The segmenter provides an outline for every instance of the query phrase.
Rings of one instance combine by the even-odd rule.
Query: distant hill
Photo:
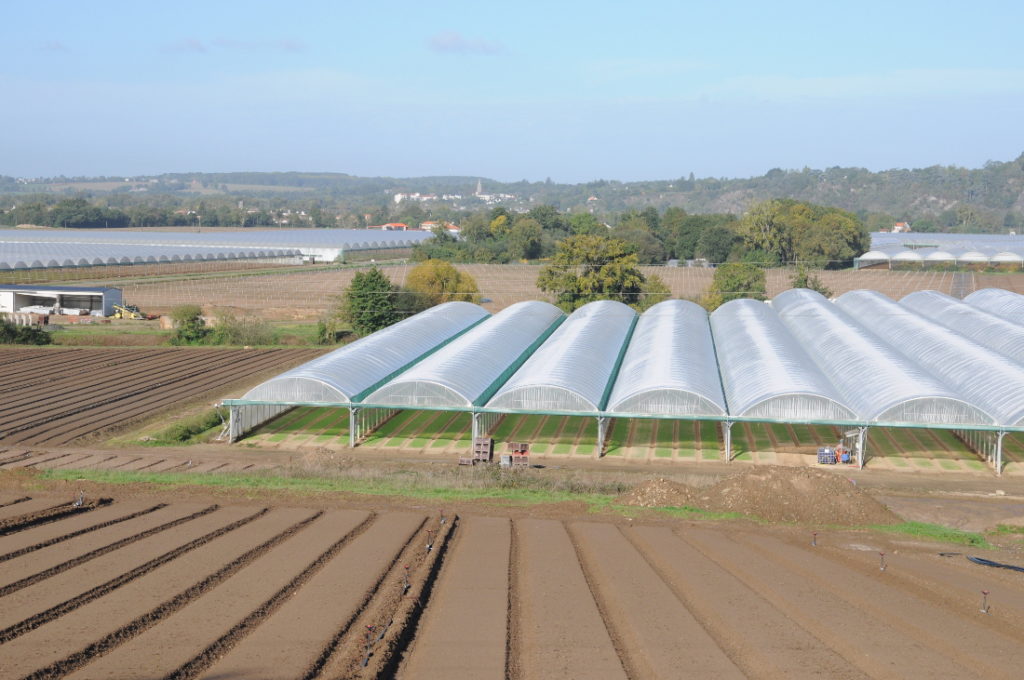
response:
[[[27,181],[0,176],[0,194],[52,193],[119,193],[195,195],[279,196],[290,199],[316,199],[350,206],[387,204],[396,193],[457,194],[467,198],[461,208],[476,208],[471,199],[479,180],[485,193],[515,195],[517,200],[505,202],[525,206],[549,203],[562,210],[589,209],[599,213],[610,213],[652,206],[661,209],[676,205],[691,213],[741,213],[753,203],[770,198],[790,198],[847,209],[863,216],[874,229],[892,220],[912,222],[915,230],[944,231],[952,230],[1003,231],[1024,226],[1024,153],[1010,162],[991,161],[976,169],[947,166],[872,172],[862,168],[843,168],[788,170],[774,169],[759,177],[737,179],[685,177],[671,180],[636,182],[601,180],[579,184],[561,184],[549,181],[504,183],[475,177],[366,178],[337,173],[272,172],[178,173],[144,177],[52,178]]]

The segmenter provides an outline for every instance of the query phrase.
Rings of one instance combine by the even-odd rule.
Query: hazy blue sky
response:
[[[952,164],[976,167],[988,160],[1009,160],[1024,151],[1024,3],[1016,1],[652,2],[488,2],[324,1],[256,2],[3,0],[0,16],[0,173],[18,176],[151,174],[171,171],[312,170],[388,176],[477,175],[494,178],[569,181],[759,175],[772,168],[856,166],[878,169]]]

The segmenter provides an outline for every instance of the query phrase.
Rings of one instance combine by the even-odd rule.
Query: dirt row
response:
[[[89,350],[30,352],[26,359],[22,350],[0,350],[0,361],[14,361],[19,370],[4,379],[5,407],[0,417],[0,446],[65,445],[86,435],[123,425],[131,420],[226,387],[265,372],[282,371],[320,355],[319,349],[230,350],[204,349],[114,350],[97,348]],[[123,380],[126,373],[133,379]]]
[[[812,542],[809,528],[640,520],[623,522],[454,516],[432,512],[301,508],[171,502],[156,497],[134,497],[0,537],[0,645],[4,678],[261,678],[464,678],[525,680],[559,678],[1015,678],[1024,660],[1024,585],[1015,572],[977,566],[943,545],[895,539],[890,535],[822,528]],[[54,507],[60,498],[0,496],[0,509]],[[1012,562],[1013,554],[973,550],[969,553]]]

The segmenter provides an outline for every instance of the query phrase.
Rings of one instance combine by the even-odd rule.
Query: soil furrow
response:
[[[676,534],[737,578],[807,630],[813,630],[822,641],[872,678],[899,680],[918,677],[941,678],[981,678],[982,674],[972,672],[955,664],[948,658],[925,646],[901,629],[850,604],[828,588],[816,587],[801,575],[772,563],[755,550],[740,544],[720,532],[697,529],[689,529]]]
[[[171,562],[118,590],[5,645],[4,649],[20,662],[7,671],[14,677],[36,680],[62,677],[93,661],[157,624],[236,573],[268,551],[304,529],[323,513],[309,510],[281,510],[271,512],[220,540],[214,541]],[[216,555],[222,555],[221,567],[196,581],[196,572],[203,573]],[[266,539],[268,529],[274,532]]]
[[[627,676],[590,591],[565,527],[556,520],[525,519],[516,521],[519,541],[519,610],[520,653],[515,662],[524,680],[572,677],[595,679],[623,679]]]
[[[31,451],[24,451],[9,457],[0,462],[0,468],[7,469],[14,464],[24,461],[32,456]],[[3,436],[0,436],[0,440],[2,440]]]
[[[667,527],[638,527],[622,530],[624,535],[688,608],[749,678],[780,680],[809,678],[860,679],[867,677],[810,632],[804,629],[741,582],[679,538]]]
[[[82,543],[92,544],[94,537],[89,537],[81,542],[60,546],[47,555],[33,555],[25,560],[24,567],[17,563],[5,567],[5,576],[11,577],[30,569],[31,573],[0,587],[0,597],[5,597],[17,591],[81,565],[124,547],[213,512],[219,506],[213,505],[183,516],[177,516],[170,520],[139,532],[135,526],[119,527],[110,532],[113,536],[120,535],[124,536],[84,553],[76,554]],[[162,519],[164,514],[174,516],[180,513],[180,508],[173,508],[157,516]],[[43,569],[38,568],[55,558],[64,560]],[[157,517],[149,517],[150,522]],[[69,554],[74,556],[66,559]]]
[[[131,507],[137,507],[139,503],[129,504],[118,504],[98,509],[89,514],[66,519],[59,524],[46,525],[24,532],[17,536],[4,538],[1,549],[9,551],[0,555],[0,562],[4,562],[53,545],[142,516],[166,507],[165,502],[154,505],[145,504],[141,509],[132,512]]]
[[[27,496],[19,497],[0,503],[0,508],[6,508],[13,505],[30,500],[32,498]]]
[[[387,659],[394,637],[388,635],[404,625],[411,604],[423,594],[426,582],[431,578],[431,569],[440,555],[447,537],[454,526],[454,519],[445,519],[443,525],[440,516],[423,522],[380,576],[374,588],[366,593],[355,615],[336,631],[330,642],[300,677],[306,680],[325,678],[378,677],[375,671],[379,662]]]
[[[57,427],[44,424],[17,433],[11,441],[27,441],[54,446],[64,445],[89,433],[120,424],[139,415],[147,414],[187,398],[193,398],[224,386],[242,381],[249,376],[263,371],[278,364],[278,359],[271,355],[257,355],[245,362],[223,362],[215,366],[206,364],[203,370],[183,376],[179,374],[161,384],[130,395],[115,395],[102,404],[78,410],[62,419]]]
[[[116,577],[30,617],[6,629],[0,631],[0,643],[4,643],[85,605],[139,578],[172,560],[252,521],[265,514],[266,509],[239,519],[171,550],[143,564],[120,574]]]
[[[513,520],[510,524],[509,548],[507,581],[508,585],[508,599],[506,605],[506,627],[507,633],[505,655],[505,674],[506,680],[520,680],[520,673],[518,660],[520,656],[520,607],[519,596],[520,588],[519,581],[520,565],[518,525]]]
[[[26,499],[25,501],[2,508],[0,508],[0,527],[4,527],[11,523],[17,523],[21,518],[42,511],[56,507],[63,507],[69,505],[73,501],[68,501],[66,496],[58,500],[52,497],[40,498],[39,497]]]
[[[308,530],[297,534],[278,544],[242,569],[172,615],[73,674],[71,678],[135,680],[162,678],[181,680],[194,677],[257,626],[348,540],[353,532],[372,520],[371,514],[360,511],[333,511],[319,518]],[[161,647],[160,657],[155,659],[146,653],[155,646]]]
[[[432,596],[439,572],[449,553],[452,537],[456,535],[461,521],[457,515],[439,527],[431,539],[432,550],[427,553],[411,578],[412,584],[408,592],[394,591],[391,598],[385,599],[381,604],[387,605],[378,614],[380,621],[387,621],[362,664],[365,676],[377,678],[395,678],[398,668],[409,646],[418,634],[423,613]]]
[[[505,677],[507,628],[508,583],[511,536],[509,520],[498,518],[463,518],[449,554],[445,560],[436,588],[421,622],[421,627],[400,670],[399,677],[422,679],[446,678],[487,679],[501,680]]]
[[[243,677],[252,680],[289,680],[301,676],[331,644],[336,632],[347,630],[356,616],[379,586],[415,533],[423,527],[426,517],[404,513],[387,513],[355,533],[338,555],[331,560],[256,630],[246,637],[202,674],[203,678]]]
[[[585,574],[614,639],[618,639],[621,651],[635,678],[675,678],[682,667],[699,677],[729,678],[742,679],[744,675],[687,607],[614,525],[585,522],[568,526]]]
[[[900,624],[901,629],[963,666],[976,671],[981,670],[989,678],[1018,678],[1020,669],[1024,666],[1024,645],[1002,633],[979,625],[961,613],[954,613],[925,601],[885,580],[887,573],[879,570],[877,561],[864,555],[864,567],[874,567],[869,576],[830,559],[820,552],[795,548],[773,537],[750,535],[742,535],[740,539],[785,568],[804,574],[824,587],[830,587],[851,604],[887,621]]]
[[[87,513],[98,507],[106,506],[113,502],[110,498],[101,498],[94,501],[74,502],[68,503],[20,517],[11,519],[0,523],[0,538],[64,519],[71,516]]]

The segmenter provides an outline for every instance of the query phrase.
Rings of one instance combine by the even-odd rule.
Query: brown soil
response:
[[[857,526],[899,523],[901,519],[858,487],[855,481],[830,473],[809,468],[762,465],[748,469],[702,489],[695,489],[663,478],[643,483],[617,499],[622,504],[641,507],[689,506],[716,512],[731,512],[774,522],[791,522],[820,525],[850,525]]]
[[[0,360],[5,366],[0,386],[5,395],[3,411],[0,415],[0,446],[64,445],[82,437],[123,428],[134,420],[151,417],[159,411],[254,380],[267,373],[275,374],[323,353],[315,349],[245,350],[201,348],[122,349],[0,348]]]
[[[29,578],[29,586],[0,590],[0,643],[4,651],[4,678],[227,678],[550,678],[745,677],[754,679],[951,677],[1015,679],[1024,660],[1024,584],[1012,573],[973,565],[948,546],[864,531],[822,530],[813,547],[806,528],[672,520],[580,521],[579,510],[565,510],[561,519],[533,520],[523,508],[513,520],[479,514],[460,516],[387,510],[329,509],[346,503],[328,495],[307,498],[305,510],[232,502],[218,509],[181,502],[182,491],[136,489],[108,506],[0,537],[0,562],[8,579]],[[25,503],[52,508],[64,497],[31,492]],[[0,501],[7,504],[25,497],[21,488],[3,485]],[[1021,562],[1007,551],[970,551],[1000,561]],[[981,589],[991,591],[988,613],[979,612]]]

